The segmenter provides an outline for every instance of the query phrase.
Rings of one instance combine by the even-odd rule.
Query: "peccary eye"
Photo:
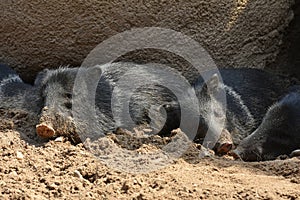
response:
[[[70,102],[68,102],[64,104],[67,109],[72,109],[72,103]]]

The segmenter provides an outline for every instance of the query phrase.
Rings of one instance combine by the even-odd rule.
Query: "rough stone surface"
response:
[[[0,16],[0,62],[8,63],[18,71],[25,80],[32,81],[36,73],[43,68],[56,68],[61,65],[67,65],[78,66],[95,46],[106,39],[118,33],[137,27],[149,27],[153,26],[173,29],[189,36],[204,46],[214,58],[218,66],[225,67],[231,66],[238,67],[251,67],[262,68],[276,59],[285,29],[293,18],[293,0],[225,0],[200,1],[196,0],[187,1],[181,0],[174,0],[166,1],[162,0],[140,1],[133,0],[119,1],[114,0],[110,1],[82,0],[71,1],[63,0],[59,1],[27,0],[2,0],[0,7],[1,11]],[[133,58],[137,57],[139,61],[146,57],[150,59],[148,55],[143,57],[138,53]],[[161,53],[155,55],[161,57]]]
[[[300,1],[296,1],[293,7],[292,6],[294,13],[294,18],[291,22],[287,30],[283,40],[283,44],[281,45],[280,52],[275,61],[275,62],[269,64],[268,66],[266,67],[284,74],[288,73],[300,79],[300,67],[299,69],[300,63],[300,17]]]

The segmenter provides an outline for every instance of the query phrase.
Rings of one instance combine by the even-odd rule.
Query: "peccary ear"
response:
[[[82,83],[83,84],[87,86],[85,87],[89,87],[89,90],[92,91],[95,89],[95,82],[96,84],[99,80],[101,76],[102,72],[101,66],[99,65],[94,65],[96,66],[86,67],[82,67],[78,68],[78,72],[76,78],[77,83],[75,83],[77,88],[77,86],[83,87]],[[77,85],[78,84],[80,85]]]
[[[208,80],[203,87],[203,91],[208,94],[210,95],[215,93],[219,90],[220,86],[220,82],[219,77],[217,73],[216,73],[212,75]]]
[[[45,69],[43,70],[37,74],[36,78],[34,82],[34,85],[37,86],[41,85],[44,79],[47,75],[47,73],[50,71],[47,69]]]
[[[103,66],[99,65],[94,65],[96,66],[90,67],[87,69],[87,73],[88,77],[89,77],[94,80],[99,80],[96,78],[100,78],[100,76],[102,73],[102,69],[101,67]]]

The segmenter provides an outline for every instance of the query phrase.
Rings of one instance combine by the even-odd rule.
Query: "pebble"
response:
[[[18,160],[22,160],[24,157],[24,155],[19,151],[17,151],[16,154],[16,156]]]
[[[63,142],[63,137],[58,137],[53,141],[58,142]]]
[[[78,178],[83,179],[83,177],[79,171],[77,170],[74,171],[74,176]]]
[[[13,171],[9,174],[13,176],[18,176],[17,172],[15,171]]]
[[[144,129],[142,130],[146,133],[148,133],[152,132],[152,129]]]
[[[290,157],[297,157],[298,156],[299,158],[300,154],[300,149],[296,150],[295,150],[291,153]]]

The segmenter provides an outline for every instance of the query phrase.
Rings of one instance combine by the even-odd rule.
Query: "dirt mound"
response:
[[[73,145],[62,137],[51,141],[44,141],[36,137],[34,131],[34,123],[36,122],[26,111],[14,110],[7,111],[1,110],[0,130],[2,135],[0,139],[0,196],[4,199],[95,199],[103,198],[108,199],[192,199],[295,199],[300,198],[300,160],[296,158],[290,159],[265,162],[247,163],[239,161],[234,161],[229,157],[216,157],[211,154],[207,157],[200,158],[201,145],[190,144],[183,155],[164,166],[147,172],[131,173],[119,170],[111,165],[105,164],[102,160],[90,153],[82,144]],[[156,152],[163,146],[171,141],[171,138],[162,138],[155,136],[146,137],[142,135],[138,140],[133,140],[132,133],[125,131],[121,131],[110,135],[105,138],[116,146],[116,147],[145,154]],[[118,156],[125,162],[119,162],[120,166],[126,164],[126,157]],[[139,162],[139,167],[147,166]],[[172,138],[181,133],[177,132]]]

